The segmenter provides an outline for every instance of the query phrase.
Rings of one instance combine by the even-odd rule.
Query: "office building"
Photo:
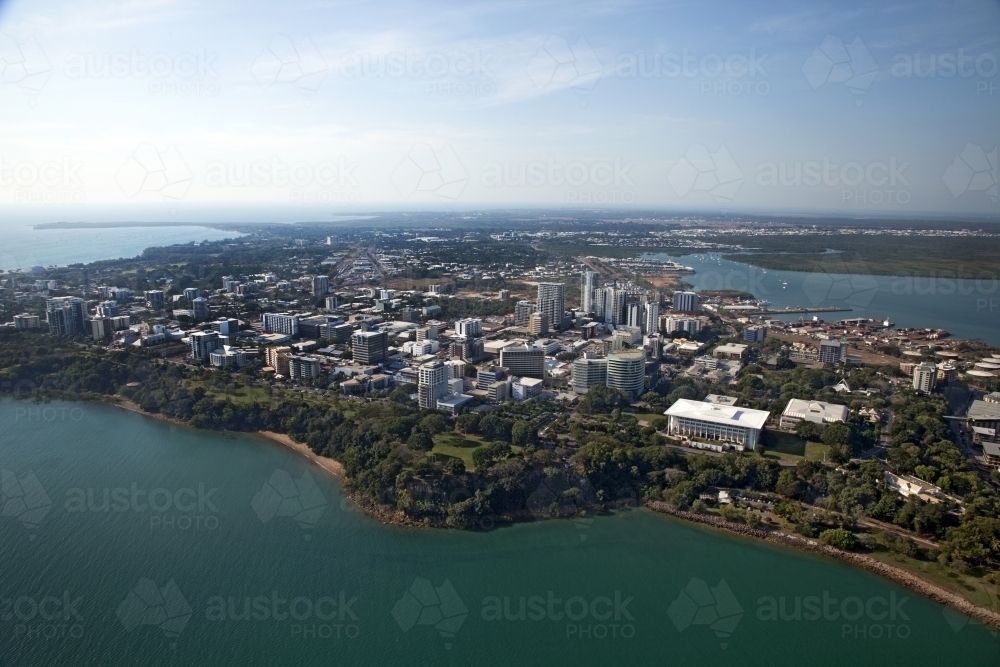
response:
[[[312,295],[318,297],[322,296],[325,297],[329,291],[329,276],[317,275],[312,278]]]
[[[482,335],[482,320],[478,318],[464,318],[456,321],[454,327],[456,335],[461,337],[472,338]]]
[[[112,327],[110,318],[102,318],[98,317],[90,320],[89,322],[91,335],[94,341],[101,341],[110,338],[112,331]]]
[[[262,317],[263,333],[278,333],[296,337],[299,335],[299,317],[288,313],[264,313]]]
[[[613,287],[607,287],[603,289],[603,301],[604,305],[602,314],[605,323],[617,326],[625,323],[625,307],[627,294],[624,290]]]
[[[204,321],[209,319],[210,315],[209,300],[204,297],[197,297],[191,301],[192,309],[195,321]]]
[[[667,317],[665,320],[664,330],[666,334],[683,333],[690,335],[696,335],[700,329],[701,325],[699,320],[695,318],[681,317]]]
[[[197,288],[185,288],[183,291],[183,297],[189,301],[192,301],[200,296],[200,290]]]
[[[476,388],[484,390],[488,388],[493,383],[501,381],[506,377],[506,370],[502,367],[497,366],[486,369],[480,369],[477,371],[476,384]]]
[[[527,400],[541,395],[544,381],[538,379],[522,377],[512,382],[510,387],[511,391],[511,398],[516,401]]]
[[[71,336],[85,333],[86,302],[81,298],[65,296],[67,297],[57,297],[46,300],[46,314],[50,333],[54,335],[67,335]]]
[[[239,331],[239,322],[237,319],[229,318],[219,318],[212,322],[212,328],[216,331],[225,336],[229,336],[235,334]]]
[[[673,311],[678,312],[695,313],[699,311],[700,306],[699,297],[697,293],[689,291],[676,291],[673,295]]]
[[[565,313],[565,285],[561,283],[543,283],[538,283],[538,295],[536,311],[548,316],[549,327],[554,330],[561,330]]]
[[[846,345],[838,340],[821,340],[818,359],[819,363],[826,363],[837,364],[841,362],[845,352]]]
[[[931,363],[920,363],[915,366],[913,370],[912,383],[915,391],[926,394],[930,394],[933,390],[936,384],[937,372],[937,367]]]
[[[697,443],[706,441],[719,444],[720,448],[733,447],[738,450],[753,450],[759,440],[761,432],[771,413],[764,411],[679,398],[665,413],[669,417],[668,431],[670,435],[684,437]]]
[[[418,370],[418,405],[422,408],[435,409],[437,405],[437,400],[447,396],[449,388],[447,381],[447,369],[442,361],[434,360],[420,366]]]
[[[818,401],[810,401],[798,399],[791,399],[782,413],[779,424],[780,428],[784,430],[793,430],[799,422],[805,420],[820,425],[846,421],[848,417],[848,410],[846,406]]]
[[[265,349],[265,361],[267,365],[275,369],[276,374],[286,377],[289,375],[289,362],[288,360],[292,353],[292,347],[281,346],[279,347],[269,347]]]
[[[450,379],[461,379],[464,377],[466,364],[462,359],[449,359],[444,362],[446,369],[446,376]]]
[[[15,329],[20,330],[26,330],[36,328],[40,328],[41,324],[39,316],[25,313],[24,314],[14,315],[14,321]]]
[[[165,296],[163,291],[159,290],[147,290],[145,293],[145,298],[147,306],[153,309],[162,309],[165,305]]]
[[[743,331],[743,341],[751,343],[758,343],[763,342],[766,338],[768,327],[764,326],[746,326]]]
[[[659,330],[659,302],[650,300],[644,304],[644,317],[642,325],[643,333],[648,334],[656,334]]]
[[[218,333],[211,331],[207,332],[203,331],[199,331],[191,334],[189,337],[190,342],[191,356],[194,360],[201,361],[208,361],[210,353],[223,346]]]
[[[585,394],[594,386],[607,384],[607,359],[587,356],[585,356],[574,360],[572,364],[572,390],[578,394]]]
[[[530,314],[527,327],[530,335],[539,336],[545,335],[549,332],[550,326],[548,315],[544,313],[537,312]]]
[[[600,278],[599,274],[590,270],[585,270],[582,275],[581,294],[581,310],[586,313],[595,313],[595,294],[599,288]]]
[[[388,334],[383,331],[360,331],[353,334],[351,338],[354,361],[364,365],[374,365],[385,361],[388,353]]]
[[[486,388],[487,400],[494,403],[501,403],[508,398],[508,388],[509,386],[507,382],[498,381],[491,384]]]
[[[288,377],[294,380],[300,380],[318,377],[320,374],[320,363],[318,358],[308,356],[292,355],[288,355]]]
[[[641,350],[632,350],[612,353],[607,356],[607,386],[621,390],[629,396],[630,400],[635,401],[644,393],[645,385],[645,352]]]
[[[249,349],[235,348],[228,345],[223,345],[222,347],[211,352],[209,356],[210,363],[213,367],[222,368],[239,368],[244,366],[249,362],[257,359],[257,349]]]
[[[438,336],[438,331],[436,326],[427,326],[416,329],[416,342],[422,342],[426,340],[436,340]]]
[[[120,315],[119,305],[117,301],[113,300],[109,300],[101,303],[97,306],[97,315],[100,317],[114,317]]]
[[[534,309],[532,302],[524,300],[520,300],[515,305],[515,326],[522,327],[527,327],[529,322],[529,318]]]
[[[334,310],[338,308],[338,298],[335,294],[331,296],[327,296],[325,300],[325,309],[330,311]]]
[[[644,313],[643,304],[638,301],[629,301],[626,305],[626,323],[628,327],[638,328],[641,332],[644,322]]]
[[[526,377],[531,377],[544,380],[544,349],[526,344],[525,346],[507,346],[500,351],[500,365],[508,369],[511,376]]]
[[[509,300],[511,296],[510,290],[504,289],[498,290],[498,299],[502,301]]]

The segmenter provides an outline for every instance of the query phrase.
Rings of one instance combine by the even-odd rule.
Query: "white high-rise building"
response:
[[[265,333],[278,333],[293,336],[297,336],[299,332],[299,317],[286,313],[264,313],[262,319],[263,329]]]
[[[643,326],[643,304],[637,301],[632,301],[627,303],[626,308],[626,312],[627,316],[626,320],[629,327],[634,327],[641,330]]]
[[[930,394],[933,390],[935,386],[937,377],[937,367],[931,363],[922,363],[916,365],[913,370],[913,387],[915,391],[926,394]]]
[[[604,308],[603,313],[605,324],[618,325],[625,323],[625,306],[627,294],[624,290],[613,287],[606,287],[603,291]]]
[[[607,359],[584,356],[573,361],[572,368],[572,390],[578,394],[586,394],[594,386],[607,384]]]
[[[565,311],[565,283],[539,283],[536,311],[548,316],[549,325],[552,330],[561,330]]]
[[[524,300],[520,300],[515,305],[515,326],[520,327],[524,327],[528,326],[530,316],[534,309],[533,305],[530,301]]]
[[[610,354],[607,358],[607,386],[623,391],[634,401],[642,395],[645,387],[645,363],[646,359],[645,352],[641,350],[629,350]]]
[[[581,294],[581,310],[586,313],[590,313],[595,312],[595,293],[599,287],[600,277],[598,273],[589,270],[585,270],[582,277]]]
[[[675,291],[673,297],[673,310],[677,312],[697,312],[699,309],[699,297],[697,293],[689,291]]]
[[[446,396],[449,390],[448,379],[448,369],[441,360],[434,360],[420,366],[418,370],[418,403],[421,408],[435,409],[437,405],[437,400]]]
[[[222,347],[222,342],[218,334],[214,331],[198,331],[189,336],[192,359],[203,361],[208,360],[210,353]]]
[[[76,335],[85,333],[86,302],[82,298],[66,296],[50,298],[46,302],[46,312],[50,333],[54,335]]]
[[[456,335],[461,337],[472,338],[482,335],[482,320],[478,318],[464,318],[456,321],[454,327]]]
[[[654,334],[658,332],[659,328],[659,303],[654,301],[649,301],[644,304],[644,313],[643,332],[646,334]]]

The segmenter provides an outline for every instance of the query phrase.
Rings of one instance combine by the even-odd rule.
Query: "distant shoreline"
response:
[[[136,228],[161,228],[184,227],[198,227],[216,229],[223,231],[240,231],[234,228],[237,225],[254,223],[220,223],[198,222],[136,222],[65,222],[41,223],[31,226],[36,230],[97,229]]]

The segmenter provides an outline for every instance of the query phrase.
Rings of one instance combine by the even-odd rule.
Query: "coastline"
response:
[[[741,523],[729,522],[719,517],[678,510],[661,501],[646,502],[646,507],[658,513],[708,526],[728,532],[832,558],[880,576],[995,629],[1000,629],[1000,613],[974,604],[962,597],[920,577],[912,572],[896,567],[862,554],[840,550],[818,541],[776,531],[767,531],[750,527]]]
[[[652,511],[678,519],[699,524],[744,537],[758,539],[773,544],[832,558],[884,578],[1000,631],[1000,613],[972,602],[927,580],[908,570],[891,565],[859,553],[843,551],[818,541],[776,531],[768,531],[725,520],[719,517],[678,510],[661,501],[648,501],[644,505]],[[348,488],[346,472],[342,464],[336,460],[316,454],[304,443],[296,443],[290,436],[270,431],[249,432],[307,458],[342,484],[342,493],[362,511],[386,525],[414,528],[452,528],[441,524],[431,524],[413,520],[400,513],[359,501]],[[141,415],[188,428],[196,428],[184,422],[162,415],[145,411],[135,403],[125,400],[104,402]]]

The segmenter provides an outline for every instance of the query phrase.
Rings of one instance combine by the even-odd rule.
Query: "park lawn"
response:
[[[434,438],[435,444],[430,453],[462,459],[468,471],[474,470],[472,455],[473,451],[484,444],[483,439],[478,436],[451,432],[438,433]]]
[[[765,457],[781,460],[789,460],[796,461],[801,460],[820,461],[824,460],[824,456],[828,456],[829,446],[818,442],[804,440],[793,434],[773,431],[766,431],[766,436],[761,443],[765,449]]]
[[[190,390],[200,387],[214,398],[222,401],[229,400],[237,404],[252,404],[256,402],[264,404],[269,404],[271,399],[266,393],[263,387],[248,387],[246,386],[235,389],[233,393],[228,394],[223,390],[207,386],[201,381],[189,380],[185,382]]]

